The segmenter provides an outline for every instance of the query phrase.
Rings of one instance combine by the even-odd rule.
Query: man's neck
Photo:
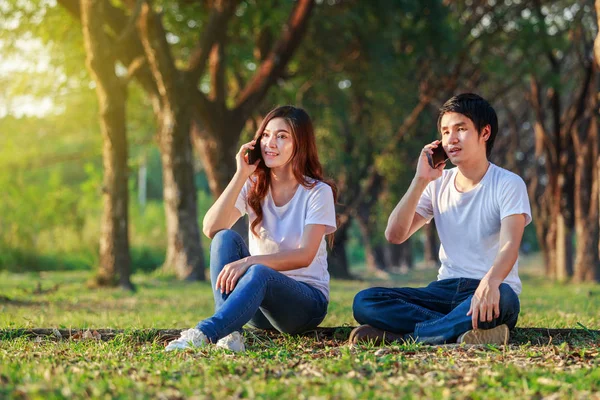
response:
[[[486,157],[468,165],[462,165],[458,166],[458,172],[455,183],[456,187],[459,191],[464,192],[468,191],[473,188],[482,180],[486,173],[488,169],[490,164]]]

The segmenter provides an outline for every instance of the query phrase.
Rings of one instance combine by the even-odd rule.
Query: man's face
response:
[[[481,136],[479,135],[472,120],[462,114],[453,112],[447,112],[442,117],[440,125],[440,130],[442,137],[442,145],[452,163],[458,166],[464,163],[472,160],[476,160],[482,157],[486,158],[486,141],[490,133],[490,129],[489,125],[483,128]]]

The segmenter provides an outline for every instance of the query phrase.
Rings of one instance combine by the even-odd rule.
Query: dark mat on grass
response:
[[[0,340],[9,340],[21,337],[27,337],[34,340],[44,338],[58,340],[101,340],[106,341],[121,338],[138,342],[167,341],[178,337],[182,329],[71,329],[36,328],[32,329],[0,329]],[[517,328],[511,332],[509,344],[555,345],[563,343],[574,344],[600,344],[600,330],[594,330],[583,327],[575,329],[554,329],[548,328],[524,327]],[[303,333],[302,336],[318,341],[326,341],[330,345],[343,345],[348,339],[350,332],[354,327],[349,326],[341,327],[324,327]],[[249,329],[246,336],[250,341],[276,340],[282,335],[275,331],[268,331]]]

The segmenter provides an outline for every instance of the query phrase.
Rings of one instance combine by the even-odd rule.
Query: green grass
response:
[[[322,326],[343,327],[332,335],[311,335],[295,337],[246,331],[247,351],[241,355],[211,348],[173,353],[162,351],[166,339],[157,334],[158,329],[188,328],[211,313],[213,306],[209,284],[177,282],[157,275],[135,275],[133,279],[139,290],[132,295],[116,289],[90,290],[84,285],[90,274],[78,271],[18,274],[0,273],[0,394],[0,398],[170,398],[353,398],[543,398],[600,398],[600,340],[596,332],[600,327],[600,285],[569,285],[551,283],[532,268],[525,266],[522,311],[518,326],[577,329],[578,334],[563,342],[523,329],[517,331],[517,343],[504,347],[484,347],[426,346],[415,343],[383,347],[363,346],[349,348],[345,343],[350,326],[355,326],[351,311],[352,299],[359,290],[375,285],[419,285],[435,278],[435,271],[419,270],[384,281],[333,281],[329,313]],[[25,336],[24,331],[33,328],[114,328],[125,330],[110,340],[73,340]]]

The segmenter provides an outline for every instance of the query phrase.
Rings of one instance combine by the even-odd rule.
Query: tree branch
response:
[[[158,92],[147,63],[143,63],[138,66],[132,64],[139,63],[139,57],[145,57],[144,50],[136,30],[129,31],[127,35],[122,35],[118,43],[115,38],[121,33],[125,31],[129,19],[122,10],[114,7],[106,0],[103,5],[105,18],[103,20],[113,33],[112,37],[107,37],[107,41],[109,48],[114,49],[117,58],[131,71],[135,72],[135,77],[142,87],[150,96],[154,96]],[[70,13],[77,20],[81,22],[81,17],[80,2],[77,0],[58,0],[58,3]]]
[[[124,41],[133,31],[135,29],[136,23],[138,19],[141,12],[142,5],[144,4],[146,0],[136,0],[135,8],[134,8],[132,13],[128,20],[127,24],[119,34],[117,41],[118,42]]]
[[[307,27],[307,23],[314,5],[314,0],[298,0],[292,12],[288,21],[283,28],[279,39],[270,53],[262,63],[255,74],[244,89],[237,100],[234,112],[240,116],[244,120],[249,116],[257,103],[261,101],[274,81],[281,75],[299,44]]]
[[[142,44],[153,76],[160,94],[162,98],[169,102],[171,106],[176,104],[177,88],[178,84],[179,72],[175,66],[162,23],[159,15],[155,14],[148,3],[144,3],[142,7],[141,14],[138,24]]]
[[[417,119],[428,103],[429,105],[429,98],[422,97],[417,105],[413,109],[409,115],[405,117],[396,134],[380,154],[386,155],[394,151],[398,143],[405,135],[408,130],[416,123]],[[342,220],[340,220],[340,225],[348,221],[354,210],[364,201],[364,197],[370,193],[370,191],[377,181],[378,172],[374,162],[369,167],[363,188],[360,190],[358,195],[353,197],[353,201],[347,205],[346,210],[347,216]]]
[[[209,17],[207,25],[203,33],[191,55],[189,65],[187,69],[189,81],[195,86],[203,74],[207,63],[208,58],[214,43],[218,42],[224,38],[229,20],[233,14],[240,0],[223,0],[216,1],[212,11]]]
[[[211,85],[211,93],[210,98],[217,106],[225,107],[226,92],[225,79],[224,40],[222,37],[213,45],[209,60],[210,65]]]

